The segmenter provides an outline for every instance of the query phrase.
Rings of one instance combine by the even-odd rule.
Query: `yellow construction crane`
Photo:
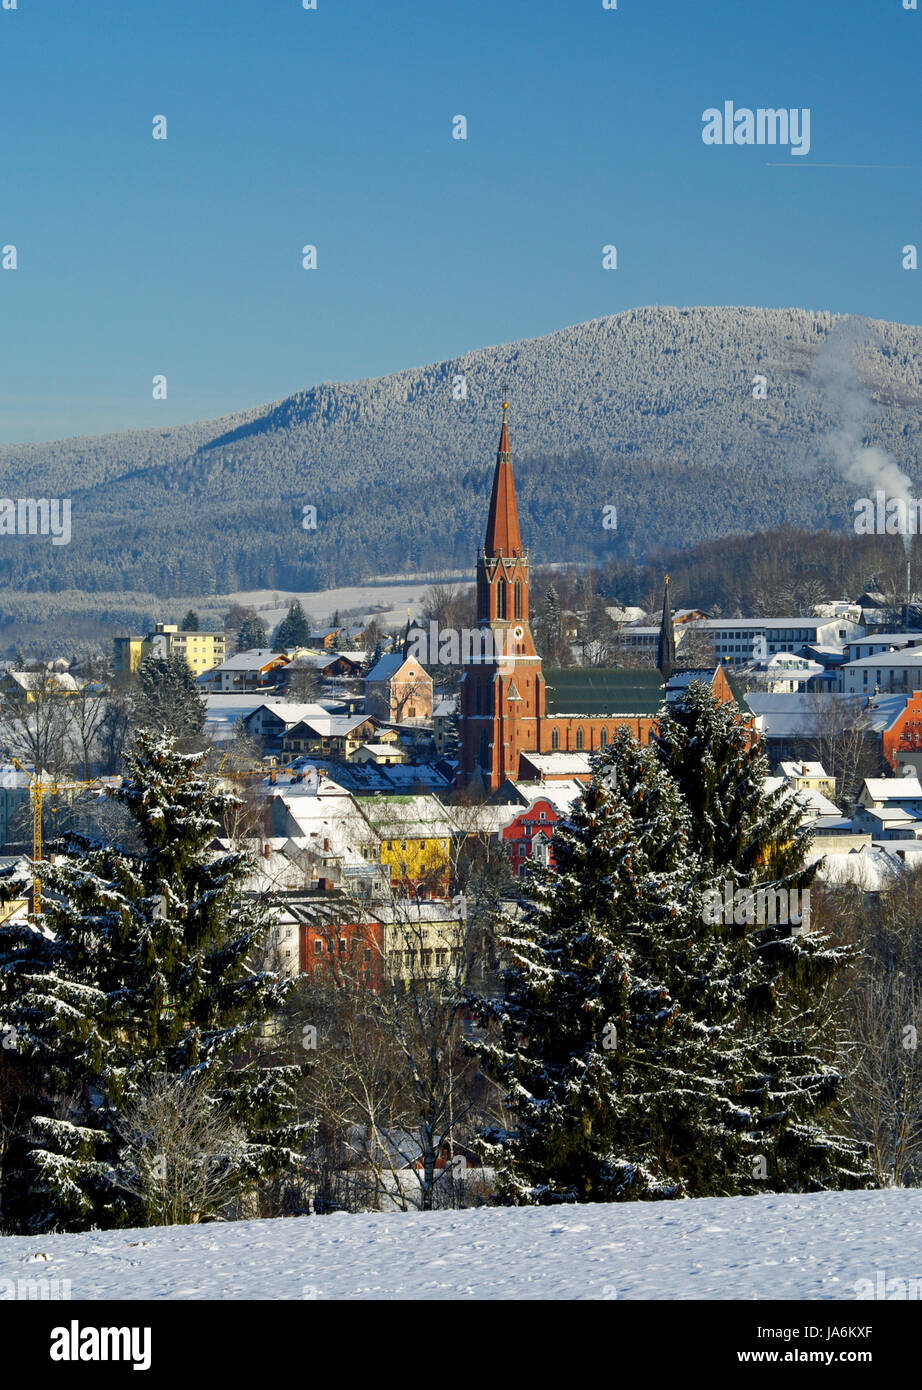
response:
[[[56,780],[44,785],[40,777],[36,778],[14,757],[13,764],[29,778],[33,821],[32,842],[33,880],[32,888],[33,902],[33,914],[37,916],[41,914],[41,886],[36,866],[42,859],[42,821],[43,799],[45,795],[54,795],[63,790],[92,788],[98,784],[91,781],[72,781],[62,782]]]

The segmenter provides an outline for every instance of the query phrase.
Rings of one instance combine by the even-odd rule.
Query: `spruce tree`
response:
[[[136,711],[136,718],[138,726],[194,744],[204,731],[206,707],[198,688],[194,674],[184,657],[176,652],[166,656],[149,656],[141,662],[138,673],[139,683]]]
[[[487,1037],[472,1045],[487,1073],[502,1087],[516,1128],[484,1135],[484,1159],[496,1167],[501,1195],[513,1202],[600,1201],[716,1194],[730,1189],[748,1142],[732,1090],[737,1047],[732,1027],[717,1023],[708,1028],[680,998],[691,978],[704,998],[723,989],[723,963],[703,923],[688,812],[651,750],[642,749],[625,729],[618,732],[572,816],[555,829],[556,870],[533,870],[523,920],[511,924],[501,943],[511,959],[500,1000],[472,1000]]]
[[[187,632],[198,632],[200,629],[200,620],[198,615],[195,611],[190,609],[183,618],[180,627],[180,631]]]
[[[143,848],[130,853],[74,835],[62,840],[63,861],[41,867],[45,910],[40,923],[0,928],[0,1032],[15,1042],[9,1053],[21,1077],[29,1077],[28,1098],[6,1114],[0,1173],[3,1221],[7,1230],[83,1229],[141,1223],[144,1209],[124,1177],[125,1136],[120,1117],[161,1078],[169,1077],[201,1087],[215,1113],[244,1133],[246,1142],[224,1161],[239,1192],[254,1191],[263,1177],[297,1162],[294,1087],[299,1068],[264,1068],[254,1052],[253,1038],[263,1020],[281,1006],[288,989],[275,975],[253,968],[251,958],[264,942],[272,920],[266,908],[243,895],[242,887],[253,866],[245,853],[213,854],[209,848],[230,799],[201,774],[203,754],[181,755],[170,740],[142,733],[116,796],[134,819]]]
[[[755,1159],[751,1171],[741,1172],[739,1191],[798,1191],[869,1184],[868,1172],[861,1150],[844,1139],[834,1109],[844,1081],[835,1063],[834,1021],[828,1005],[829,987],[852,953],[809,928],[809,919],[791,922],[794,913],[768,909],[770,904],[797,904],[800,912],[819,865],[807,863],[810,837],[801,830],[801,810],[783,788],[766,791],[767,761],[762,747],[734,704],[720,701],[703,682],[696,682],[661,716],[653,743],[662,766],[675,781],[690,812],[691,842],[707,882],[722,902],[736,904],[711,925],[714,940],[728,959],[730,990],[720,1009],[724,1017],[735,1016],[746,1063],[738,1078],[740,1107],[747,1112]]]
[[[273,637],[273,646],[275,650],[280,651],[306,645],[310,635],[311,627],[310,623],[303,611],[300,602],[296,601],[289,606],[287,615],[277,627]]]
[[[247,651],[268,649],[269,641],[265,626],[259,618],[255,616],[245,618],[239,629],[236,645],[237,654]]]

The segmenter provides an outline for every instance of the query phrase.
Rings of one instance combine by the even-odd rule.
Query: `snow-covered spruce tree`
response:
[[[726,994],[711,992],[710,999],[720,1001],[718,1012],[701,1015],[707,1025],[734,1018],[745,1066],[739,1075],[738,1103],[747,1112],[753,1164],[739,1173],[739,1192],[804,1191],[871,1184],[863,1153],[846,1139],[835,1108],[844,1081],[835,1064],[835,1026],[828,1003],[832,979],[852,960],[850,951],[809,930],[809,919],[793,927],[783,905],[803,911],[803,897],[819,866],[806,863],[810,837],[800,831],[801,811],[783,789],[766,790],[767,761],[762,747],[742,721],[735,704],[722,702],[701,682],[695,682],[661,717],[653,745],[664,769],[674,779],[690,812],[691,841],[709,885],[724,904],[732,903],[711,926],[715,948],[724,955],[728,972]],[[689,981],[692,999],[700,982]]]
[[[507,1201],[542,1203],[710,1195],[733,1191],[749,1142],[734,1091],[739,1060],[732,1022],[701,1023],[701,1014],[723,1012],[712,998],[726,995],[726,961],[703,919],[689,816],[675,785],[653,754],[621,729],[604,756],[597,759],[592,783],[554,837],[557,872],[537,869],[531,875],[523,918],[509,921],[502,944],[510,959],[500,1000],[478,997],[471,1002],[486,1036],[472,1045],[485,1070],[501,1087],[515,1127],[484,1135],[484,1158],[496,1167],[500,1192]]]
[[[141,734],[117,795],[137,824],[143,850],[129,853],[73,835],[59,843],[63,861],[42,867],[44,912],[41,932],[29,926],[0,928],[0,1028],[15,1040],[16,1063],[33,1079],[28,1105],[19,1107],[2,1155],[2,1215],[7,1230],[76,1229],[132,1224],[143,1214],[118,1168],[125,1141],[121,1117],[155,1079],[165,1074],[207,1085],[208,1103],[247,1138],[233,1156],[240,1194],[255,1190],[263,1177],[297,1163],[294,1094],[299,1068],[263,1068],[253,1054],[252,1039],[262,1020],[280,1007],[287,990],[274,974],[255,971],[248,963],[272,924],[267,910],[240,892],[251,863],[244,853],[213,856],[209,849],[227,798],[199,773],[203,755],[178,753],[170,739]],[[207,1210],[188,1213],[192,1221],[214,1213]]]
[[[167,656],[148,656],[141,663],[138,673],[139,688],[137,698],[136,725],[176,738],[184,750],[194,751],[201,746],[206,707],[192,671],[184,657],[174,652]]]

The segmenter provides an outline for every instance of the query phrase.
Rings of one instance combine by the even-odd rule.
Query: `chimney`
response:
[[[271,857],[271,845],[265,841],[263,851],[265,860],[269,860]]]

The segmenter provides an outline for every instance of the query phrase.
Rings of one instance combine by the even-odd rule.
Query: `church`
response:
[[[477,626],[491,630],[482,655],[475,654],[464,664],[459,707],[459,782],[477,783],[492,793],[511,780],[578,776],[585,755],[605,747],[618,727],[626,726],[643,745],[648,742],[676,658],[667,580],[658,658],[660,669],[565,668],[544,670],[532,636],[529,611],[529,558],[520,534],[505,403],[484,544],[477,558]],[[701,673],[705,680],[713,676],[721,698],[734,698],[722,671]]]

